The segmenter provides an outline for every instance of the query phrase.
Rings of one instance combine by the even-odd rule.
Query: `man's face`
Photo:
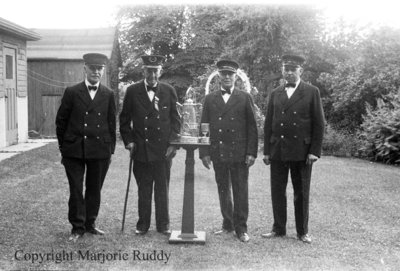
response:
[[[295,83],[299,80],[301,75],[303,71],[303,68],[299,66],[289,65],[283,65],[282,70],[282,74],[284,79],[289,83]]]
[[[152,86],[154,86],[158,81],[161,75],[161,68],[151,68],[145,67],[144,70],[144,77],[145,77],[148,84]]]
[[[93,85],[98,83],[99,82],[100,82],[102,76],[103,76],[105,67],[100,65],[85,64],[84,68],[86,75],[87,80]]]
[[[221,81],[221,84],[224,89],[229,89],[233,87],[235,83],[236,79],[236,73],[229,71],[219,71],[218,74]]]

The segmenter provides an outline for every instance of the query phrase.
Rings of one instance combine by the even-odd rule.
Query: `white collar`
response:
[[[147,81],[145,77],[144,82],[147,89],[147,85],[148,87],[149,85]],[[156,87],[158,84],[158,82],[156,82],[156,84],[152,87]]]
[[[93,85],[86,79],[85,78],[85,83],[87,87],[90,86],[96,86],[98,90],[100,82],[101,81],[98,82],[94,85]]]

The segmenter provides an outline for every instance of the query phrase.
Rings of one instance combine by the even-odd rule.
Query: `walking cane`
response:
[[[133,161],[132,153],[130,151],[129,173],[128,181],[127,186],[126,195],[125,200],[123,213],[122,226],[121,232],[125,231],[124,230],[125,219],[126,213],[127,204],[129,191],[130,184],[131,178],[132,173]]]

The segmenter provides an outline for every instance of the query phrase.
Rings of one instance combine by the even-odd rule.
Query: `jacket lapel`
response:
[[[211,93],[213,94],[212,95],[216,96],[212,99],[216,109],[217,109],[217,111],[221,112],[221,108],[222,110],[225,106],[225,103],[222,97],[221,92],[222,91],[215,91]]]
[[[150,111],[150,110],[152,107],[152,105],[146,90],[146,86],[144,84],[144,80],[141,80],[143,81],[139,84],[141,85],[140,88],[138,95],[139,101],[143,106],[143,107],[146,111]]]
[[[90,110],[95,107],[102,101],[104,101],[103,98],[105,95],[105,91],[104,87],[100,84],[96,94],[93,100],[90,102],[88,110]],[[90,95],[89,94],[89,99],[91,99]]]
[[[221,98],[224,105],[223,109],[222,114],[223,115],[231,109],[234,108],[235,104],[239,102],[240,101],[239,96],[239,91],[241,90],[234,89],[234,90],[231,95],[226,104],[224,102],[222,98],[221,96]]]
[[[92,101],[87,88],[84,81],[79,85],[79,89],[78,93],[79,97],[83,102],[86,105],[84,106],[88,106]]]
[[[284,106],[284,110],[286,110],[291,106],[303,98],[304,95],[303,86],[304,85],[302,81],[301,81],[298,87],[293,94],[286,104]]]

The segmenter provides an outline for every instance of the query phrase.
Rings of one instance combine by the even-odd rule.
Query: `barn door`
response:
[[[61,99],[62,97],[57,95],[51,96],[47,95],[43,95],[42,97],[43,119],[43,124],[41,131],[41,135],[46,136],[55,136],[56,134],[55,117],[57,113],[57,111],[61,103]]]
[[[18,143],[18,134],[17,111],[17,90],[16,67],[16,50],[8,47],[4,47],[5,78],[5,90],[6,112],[6,144],[7,146]]]

